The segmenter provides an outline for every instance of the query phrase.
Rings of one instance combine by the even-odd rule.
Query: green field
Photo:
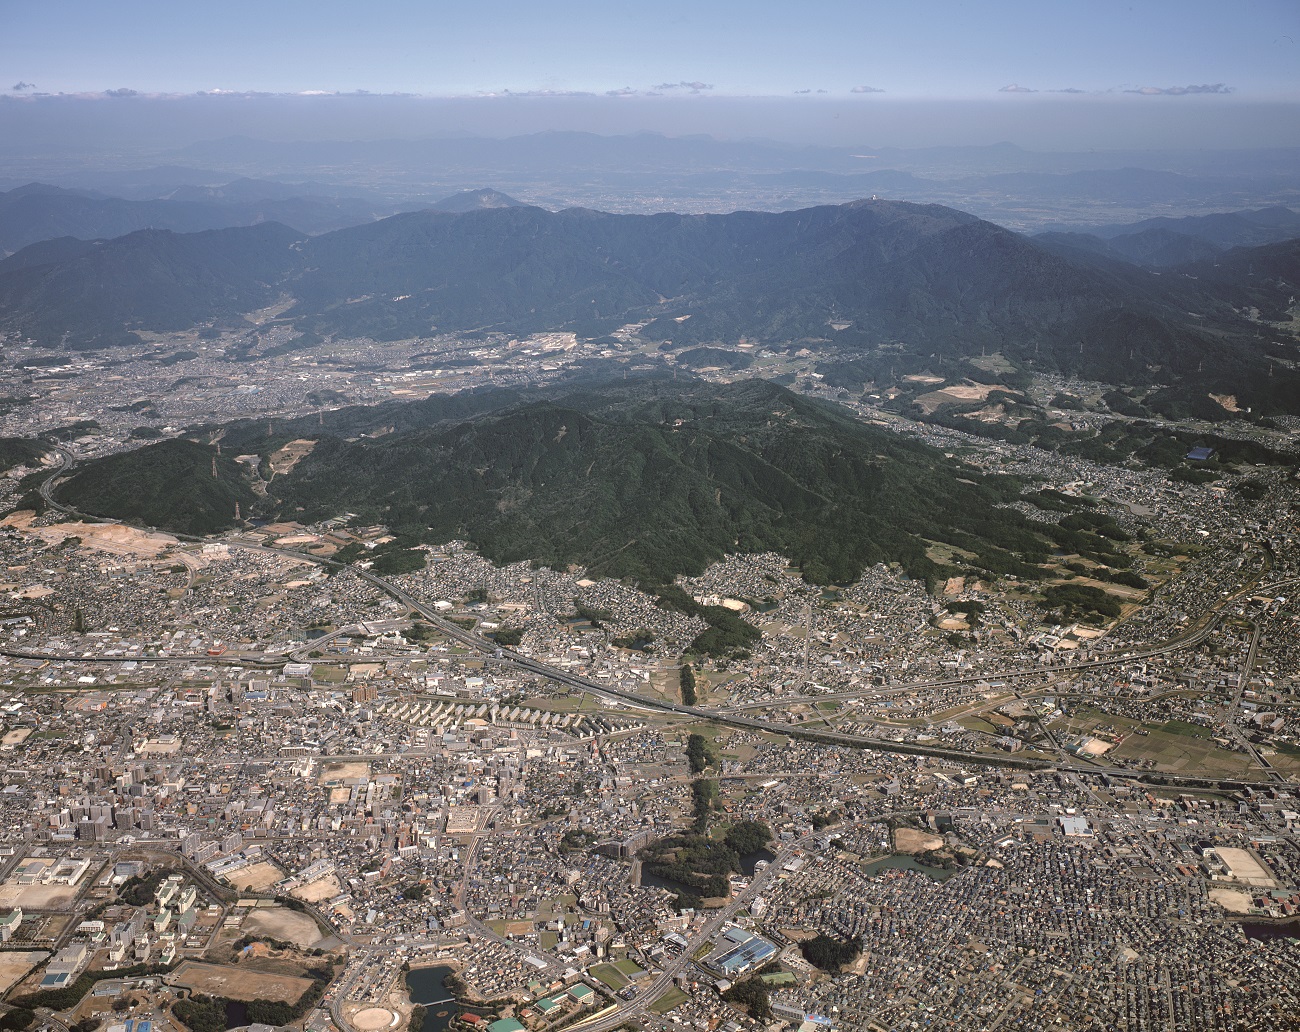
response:
[[[620,973],[631,979],[635,979],[646,973],[635,961],[626,958],[614,962],[613,965]]]
[[[685,993],[674,985],[658,1000],[649,1007],[650,1011],[658,1015],[667,1013],[688,999]]]
[[[1153,762],[1157,769],[1199,775],[1227,775],[1249,778],[1265,778],[1265,772],[1254,764],[1248,755],[1221,747],[1209,737],[1208,732],[1195,734],[1181,731],[1167,731],[1162,728],[1150,731],[1148,735],[1132,735],[1120,746],[1107,754],[1106,761],[1119,762],[1136,760]],[[1201,733],[1206,729],[1196,728]]]
[[[629,983],[629,979],[625,977],[614,964],[602,963],[588,969],[588,974],[607,986],[610,990],[616,992],[626,987]]]
[[[1177,720],[1169,720],[1159,730],[1169,734],[1183,735],[1197,738],[1208,739],[1212,737],[1211,729],[1199,725]]]

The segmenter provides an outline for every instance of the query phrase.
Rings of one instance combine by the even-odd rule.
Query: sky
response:
[[[0,102],[0,131],[10,118],[25,125],[43,116],[13,114],[14,102],[37,104],[46,113],[62,102],[230,95],[405,94],[428,100],[584,99],[587,106],[534,106],[528,117],[559,129],[587,117],[602,128],[752,133],[758,117],[723,114],[759,109],[729,101],[778,98],[807,105],[804,128],[825,122],[825,133],[845,132],[840,113],[880,111],[905,136],[906,122],[927,104],[979,102],[990,117],[990,141],[1016,134],[996,131],[998,120],[1046,126],[1049,121],[1184,126],[1179,132],[1194,140],[1197,110],[1228,145],[1264,145],[1269,134],[1267,112],[1300,105],[1300,2],[1296,0],[1130,0],[927,0],[923,3],[828,0],[803,4],[765,0],[672,0],[636,5],[582,0],[502,1],[487,6],[431,0],[360,3],[355,0],[224,0],[220,5],[151,0],[0,0]],[[477,131],[473,109],[443,105],[440,115],[409,128]],[[1247,111],[1235,135],[1252,125],[1250,144],[1232,142],[1233,110]],[[776,128],[798,137],[801,115],[783,115]],[[364,132],[364,119],[338,125],[337,133]],[[483,126],[505,125],[499,105]]]
[[[86,92],[126,88],[144,92],[361,90],[450,96],[505,91],[714,91],[730,95],[780,96],[822,89],[833,95],[873,89],[904,97],[983,97],[1012,86],[1027,90],[1162,90],[1220,86],[1261,99],[1300,95],[1300,4],[1292,0],[1130,0],[988,0],[875,3],[864,0],[796,3],[761,0],[627,4],[588,0],[471,3],[310,0],[230,0],[208,4],[130,0],[112,5],[99,0],[0,0],[0,65],[9,80],[46,92]]]

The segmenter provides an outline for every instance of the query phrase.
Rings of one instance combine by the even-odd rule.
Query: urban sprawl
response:
[[[1170,481],[1160,469],[1101,464],[898,418],[822,385],[809,357],[750,347],[756,375],[782,375],[886,428],[1095,503],[1130,535],[1143,588],[1102,583],[1122,614],[1104,622],[1058,621],[1015,579],[954,578],[936,592],[881,564],[847,587],[813,588],[778,554],[735,555],[678,584],[700,603],[733,609],[763,633],[745,655],[717,661],[682,658],[705,625],[625,583],[525,563],[497,568],[462,541],[427,547],[424,569],[390,577],[329,561],[342,548],[388,541],[383,525],[270,523],[197,542],[59,510],[13,512],[0,523],[0,988],[53,1032],[216,1032],[237,1024],[338,1032],[424,1029],[953,1029],[1244,1030],[1300,1028],[1300,537],[1300,481],[1286,468],[1258,467],[1206,484]],[[279,354],[274,330],[236,362],[217,341],[160,339],[112,360],[57,364],[17,347],[0,375],[6,437],[69,428],[43,465],[9,470],[0,487],[12,508],[24,477],[45,471],[54,502],[60,468],[217,418],[268,417],[479,386],[545,382],[590,359],[645,362],[635,338],[596,347],[566,335],[393,346],[378,369],[368,340]],[[1041,397],[1099,388],[1039,379]],[[1280,426],[1269,446],[1295,452],[1294,427]]]

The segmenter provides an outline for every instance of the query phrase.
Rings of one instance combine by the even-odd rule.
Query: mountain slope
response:
[[[282,225],[269,223],[254,227],[183,234],[148,229],[113,240],[87,244],[65,241],[36,245],[35,260],[26,249],[0,264],[0,329],[73,348],[108,345],[134,329],[171,331],[187,329],[202,320],[231,317],[264,306],[277,297],[286,268],[296,263],[300,234]]]
[[[1061,231],[1040,234],[1034,237],[1035,242],[1068,257],[1068,249],[1087,251],[1151,268],[1164,268],[1207,259],[1233,247],[1255,247],[1300,238],[1300,215],[1281,205],[1272,208],[1177,218],[1160,217],[1129,224],[1098,227],[1087,233]]]
[[[898,355],[910,366],[943,366],[950,375],[972,356],[997,352],[1018,369],[1037,368],[1112,382],[1161,383],[1196,375],[1214,391],[1230,376],[1236,393],[1273,369],[1259,348],[1269,329],[1250,318],[1239,297],[1251,292],[1249,265],[1233,264],[1214,276],[1143,270],[1102,251],[1040,244],[967,214],[939,206],[872,200],[779,213],[612,215],[578,208],[554,213],[526,205],[458,212],[417,211],[307,239],[279,225],[202,234],[137,233],[85,249],[60,244],[0,261],[0,332],[25,335],[51,346],[109,341],[132,329],[175,330],[216,318],[231,318],[282,297],[293,300],[283,319],[315,334],[400,340],[441,332],[494,331],[515,334],[561,329],[596,338],[633,321],[645,325],[642,336],[672,350],[749,340],[877,362],[860,384],[889,373]]]
[[[1019,513],[992,507],[1020,493],[1015,478],[986,476],[929,448],[859,423],[844,412],[759,380],[724,386],[666,381],[620,383],[519,403],[507,393],[502,408],[462,420],[436,406],[424,412],[433,422],[373,438],[346,439],[317,426],[316,447],[288,474],[273,478],[260,510],[310,521],[347,511],[389,525],[409,542],[469,538],[496,562],[530,559],[553,565],[581,564],[596,573],[657,582],[700,569],[729,552],[778,550],[794,559],[812,581],[849,581],[874,562],[900,562],[917,577],[946,573],[927,555],[928,541],[947,541],[978,556],[973,566],[1030,577],[1053,546]],[[65,484],[60,494],[72,503],[117,516],[124,502],[103,492],[105,482],[160,484],[155,510],[140,514],[141,490],[131,494],[136,518],[182,530],[231,524],[233,488],[211,500],[210,447],[170,442],[86,465]],[[262,424],[229,427],[223,445],[269,451],[305,428],[282,424],[269,439]],[[184,448],[193,469],[186,475],[172,464]],[[490,396],[472,403],[490,407]]]
[[[523,203],[506,194],[490,188],[467,190],[444,199],[430,206],[433,210],[455,213],[460,213],[490,208],[523,206]]]
[[[1186,322],[1183,305],[1171,302],[1167,285],[1146,274],[1117,266],[1104,271],[1071,263],[1006,230],[951,209],[891,202],[857,202],[784,213],[739,212],[726,215],[610,215],[577,209],[553,214],[532,207],[482,211],[455,217],[429,212],[413,213],[314,239],[304,247],[308,270],[289,289],[300,301],[288,314],[314,330],[392,339],[443,330],[490,328],[512,333],[564,328],[597,335],[628,321],[652,318],[644,335],[669,339],[676,347],[748,337],[768,341],[831,338],[830,347],[868,347],[893,340],[952,355],[1007,348],[1073,369],[1077,321],[1117,306]],[[850,323],[847,330],[833,331],[830,321]]]
[[[33,243],[66,236],[87,240],[114,238],[144,229],[162,229],[185,233],[258,224],[264,222],[282,222],[306,233],[318,233],[369,222],[395,208],[358,199],[304,196],[281,184],[262,184],[252,180],[234,182],[226,188],[183,188],[168,198],[137,200],[98,196],[36,184],[0,194],[0,253],[17,251]]]

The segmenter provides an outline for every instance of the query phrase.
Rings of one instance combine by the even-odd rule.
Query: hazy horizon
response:
[[[54,5],[6,5],[0,39],[0,81],[0,155],[159,153],[234,135],[281,141],[416,139],[459,133],[495,137],[551,130],[759,138],[797,145],[911,148],[1009,143],[1038,151],[1237,149],[1300,146],[1300,6],[1283,0],[1256,0],[1228,11],[1205,0],[1157,0],[1139,5],[1110,0],[1079,7],[1006,0],[992,9],[941,0],[919,9],[836,0],[799,12],[767,0],[699,5],[673,0],[648,8],[616,8],[580,0],[543,7],[511,3],[496,6],[490,20],[470,9],[394,1],[368,11],[333,0],[256,4],[240,0],[211,9],[144,0],[125,9],[79,0]]]
[[[1007,141],[1025,150],[1051,152],[1269,149],[1300,146],[1300,103],[1252,101],[1232,94],[1185,97],[1057,97],[1014,95],[985,100],[703,97],[648,98],[583,96],[444,98],[362,95],[294,96],[255,94],[161,96],[100,94],[92,96],[0,96],[0,155],[166,152],[201,142],[240,136],[280,142],[352,141],[473,136],[500,138],[549,131],[580,131],[603,135],[657,133],[674,137],[705,135],[721,140],[765,140],[797,146],[912,148],[990,145]]]

